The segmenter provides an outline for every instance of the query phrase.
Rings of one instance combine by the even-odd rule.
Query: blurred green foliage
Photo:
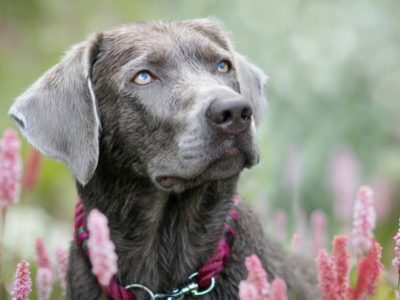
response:
[[[6,114],[13,100],[43,72],[57,62],[66,49],[85,38],[90,33],[123,23],[160,19],[185,19],[214,16],[221,20],[232,35],[236,49],[261,67],[270,77],[267,90],[269,104],[265,119],[259,131],[263,159],[260,165],[245,173],[239,189],[246,198],[263,208],[262,214],[265,223],[270,225],[271,211],[279,207],[291,214],[293,195],[288,177],[290,170],[290,156],[293,151],[298,155],[300,180],[297,196],[306,215],[318,208],[329,214],[330,233],[341,231],[333,213],[335,199],[328,176],[333,152],[343,147],[352,150],[360,166],[360,183],[372,184],[377,179],[385,181],[390,188],[389,211],[379,222],[377,230],[378,239],[384,246],[385,259],[388,263],[393,253],[391,239],[397,228],[400,176],[400,2],[395,0],[357,0],[353,1],[303,0],[246,0],[164,0],[129,1],[83,0],[58,1],[46,0],[0,0],[0,131],[7,127],[13,127]],[[43,233],[49,241],[58,225],[68,233],[76,194],[71,175],[61,164],[45,159],[40,181],[34,192],[22,193],[22,209],[35,210],[35,215],[46,216],[35,221],[39,229],[29,228],[32,238]],[[8,249],[13,255],[8,256],[10,265],[24,253],[33,253],[33,243],[30,250]],[[29,147],[24,144],[24,158]],[[71,238],[67,235],[60,240],[67,241]],[[377,206],[381,205],[377,198]]]

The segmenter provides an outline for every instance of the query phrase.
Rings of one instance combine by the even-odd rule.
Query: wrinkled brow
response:
[[[160,49],[156,51],[147,52],[139,58],[140,61],[145,63],[148,64],[158,66],[163,66],[167,64],[170,59],[170,55],[169,54],[166,50]]]
[[[149,67],[161,68],[168,67],[171,63],[171,52],[169,52],[164,49],[158,49],[156,50],[150,50],[144,51],[132,60],[126,63],[121,69],[130,72],[134,69],[140,67],[144,68]]]
[[[223,59],[228,59],[233,60],[231,53],[212,42],[206,42],[203,40],[200,42],[194,40],[190,42],[186,40],[182,43],[176,43],[174,47],[167,49],[168,48],[157,47],[144,50],[141,54],[127,65],[134,67],[137,66],[151,66],[159,68],[167,67],[178,63],[184,61],[194,62],[195,61],[205,64],[214,64]]]
[[[210,62],[214,62],[223,58],[224,58],[228,59],[232,57],[232,54],[228,51],[220,47],[215,46],[212,44],[206,43],[208,44],[201,45],[200,47],[196,47],[195,50],[196,56],[202,59],[202,60],[206,60]]]

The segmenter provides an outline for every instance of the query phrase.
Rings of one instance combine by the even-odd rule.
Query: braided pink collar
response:
[[[238,213],[236,207],[241,200],[236,194],[233,198],[234,207],[230,211],[225,222],[225,227],[223,236],[219,242],[213,254],[201,268],[195,273],[190,276],[185,284],[164,294],[159,293],[155,294],[151,290],[144,286],[139,284],[133,284],[125,286],[118,282],[116,277],[113,277],[109,285],[105,290],[108,297],[114,300],[136,300],[137,298],[131,289],[143,289],[149,294],[151,299],[168,299],[166,300],[182,299],[186,295],[201,296],[211,292],[215,285],[215,281],[222,270],[225,264],[229,260],[234,237],[234,230],[238,217]],[[79,199],[75,208],[74,232],[76,243],[83,249],[87,256],[89,256],[89,250],[87,245],[87,241],[89,237],[89,233],[86,226],[86,218],[82,203]]]

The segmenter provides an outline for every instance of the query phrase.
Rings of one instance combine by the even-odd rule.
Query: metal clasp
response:
[[[200,297],[205,295],[209,293],[214,289],[215,285],[215,278],[212,276],[210,286],[203,290],[199,290],[199,285],[193,280],[198,276],[197,272],[189,276],[187,283],[179,287],[174,289],[168,293],[155,293],[145,286],[140,284],[131,284],[124,287],[127,289],[141,289],[147,292],[151,300],[161,299],[166,300],[182,300],[187,295],[191,295],[195,297]]]
[[[215,278],[213,277],[212,276],[211,281],[209,287],[203,290],[199,290],[199,287],[197,283],[195,283],[197,287],[196,289],[191,292],[192,295],[196,297],[199,297],[205,295],[209,293],[214,289],[215,285]],[[196,272],[189,276],[189,282],[193,282],[193,279],[197,277],[198,275],[198,273]]]

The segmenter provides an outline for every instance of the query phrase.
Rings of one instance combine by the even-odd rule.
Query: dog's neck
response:
[[[235,191],[237,177],[221,181],[209,182],[180,194],[175,194],[159,191],[148,178],[144,178],[125,170],[109,170],[102,164],[103,168],[98,168],[92,180],[84,187],[78,185],[78,190],[86,212],[96,207],[108,217],[112,240],[116,246],[119,268],[118,274],[123,284],[141,283],[157,291],[167,290],[181,284],[211,256],[219,240],[222,236],[225,219],[232,204],[231,198]]]

